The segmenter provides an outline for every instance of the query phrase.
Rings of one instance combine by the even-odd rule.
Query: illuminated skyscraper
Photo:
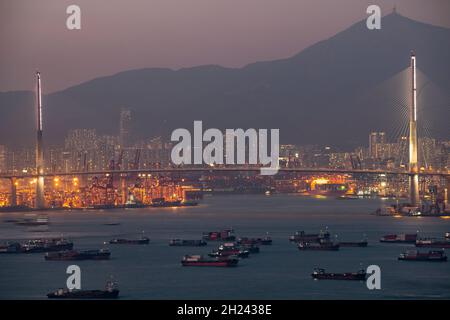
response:
[[[130,143],[130,137],[131,115],[131,110],[124,108],[121,111],[120,115],[119,136],[119,145],[121,149],[128,147]]]

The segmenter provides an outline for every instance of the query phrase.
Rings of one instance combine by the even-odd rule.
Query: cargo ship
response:
[[[338,242],[341,247],[367,247],[368,245],[368,241],[367,239],[363,239],[359,241],[353,241],[355,242],[349,241]]]
[[[106,283],[105,290],[77,290],[59,289],[54,292],[47,294],[48,299],[114,299],[118,298],[119,292],[117,285],[113,282],[110,281]]]
[[[70,241],[63,238],[51,238],[49,239],[44,239],[30,240],[22,244],[21,245],[21,252],[26,253],[35,253],[52,252],[66,250],[73,250],[73,242]]]
[[[323,240],[329,240],[330,238],[330,234],[328,230],[324,231],[321,230],[318,234],[308,234],[303,231],[298,231],[293,235],[289,237],[289,241],[294,242],[319,242]]]
[[[207,244],[207,242],[203,240],[189,240],[175,239],[171,239],[169,242],[169,246],[188,246],[195,247],[206,246]]]
[[[398,260],[412,261],[429,261],[442,262],[447,261],[447,257],[444,252],[443,250],[434,250],[427,252],[420,252],[416,250],[410,250],[408,251],[400,254],[398,258]]]
[[[234,234],[234,230],[230,229],[224,229],[226,230],[209,232],[204,232],[202,238],[206,241],[235,241],[236,238]]]
[[[138,245],[149,244],[150,240],[148,237],[142,236],[141,238],[137,239],[130,239],[116,238],[109,241],[110,244],[129,244]]]
[[[199,255],[185,255],[181,260],[182,266],[199,266],[222,267],[236,267],[239,261],[237,257],[218,257],[214,258],[206,257]]]
[[[223,257],[236,256],[240,258],[246,258],[249,256],[250,252],[249,250],[242,249],[238,247],[233,243],[223,243],[225,244],[219,246],[218,250],[212,252],[208,254],[211,257]]]
[[[311,273],[312,278],[319,280],[348,280],[365,281],[366,279],[366,272],[363,268],[357,272],[345,273],[329,273],[325,272],[325,269],[317,268],[317,270],[316,268],[312,274]]]
[[[80,260],[106,260],[110,259],[111,254],[109,250],[105,249],[101,249],[99,250],[87,250],[83,251],[73,250],[62,251],[56,252],[46,253],[45,260],[54,261]]]
[[[391,235],[386,235],[381,238],[380,241],[380,242],[385,243],[415,243],[417,239],[417,234],[389,234]]]
[[[421,247],[440,248],[450,248],[450,239],[445,239],[427,238],[423,238],[421,239],[417,239],[415,243],[416,248],[417,247]]]
[[[298,249],[302,251],[308,250],[315,251],[335,251],[339,250],[340,245],[334,243],[330,241],[320,242],[310,242],[300,241],[302,242],[298,242]]]

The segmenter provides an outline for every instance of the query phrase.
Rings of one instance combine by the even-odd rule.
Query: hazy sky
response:
[[[217,64],[230,67],[238,67],[254,62],[288,57],[316,42],[329,37],[358,21],[367,17],[366,9],[369,4],[379,4],[383,15],[390,13],[395,3],[399,13],[414,19],[450,28],[450,0],[220,0],[0,0],[0,91],[17,90],[34,90],[33,78],[35,69],[42,71],[44,92],[52,92],[100,76],[113,74],[124,70],[146,67],[163,67],[178,68],[206,64]],[[81,7],[81,30],[67,30],[66,25],[66,7],[74,3]]]

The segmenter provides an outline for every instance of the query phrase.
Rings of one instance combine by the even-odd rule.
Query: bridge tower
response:
[[[417,151],[418,147],[417,134],[417,104],[416,61],[416,57],[414,52],[411,52],[410,60],[411,78],[411,100],[409,114],[409,170],[410,192],[410,201],[413,206],[418,206],[420,202],[419,193],[418,168],[418,155]]]
[[[44,188],[44,177],[42,176],[44,172],[44,166],[43,143],[43,137],[42,114],[42,107],[41,84],[41,78],[40,73],[38,70],[36,73],[36,96],[37,118],[37,129],[36,152],[36,172],[38,176],[36,183],[36,195],[35,208],[41,209],[45,207]]]

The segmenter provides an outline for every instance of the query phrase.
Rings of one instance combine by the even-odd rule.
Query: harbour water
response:
[[[64,286],[68,276],[65,272],[68,265],[77,264],[81,269],[81,283],[84,290],[102,288],[111,275],[119,283],[121,299],[450,299],[450,262],[438,263],[397,261],[398,254],[408,249],[414,249],[414,245],[378,243],[380,236],[391,233],[414,233],[418,230],[422,235],[440,237],[450,230],[450,219],[406,217],[381,217],[368,214],[385,203],[379,199],[339,200],[332,198],[311,198],[295,195],[232,195],[206,197],[198,207],[126,209],[95,211],[48,211],[50,221],[49,232],[34,232],[25,227],[2,221],[6,218],[20,217],[18,213],[0,214],[0,241],[63,236],[72,240],[78,249],[109,248],[112,253],[110,261],[45,261],[42,254],[0,254],[0,299],[45,299],[47,293]],[[210,241],[206,247],[168,247],[170,238],[200,239],[203,231],[214,231],[232,227],[238,236],[263,237],[268,231],[273,240],[273,246],[261,246],[261,253],[242,260],[236,268],[211,268],[181,267],[180,260],[184,254],[209,253],[219,244]],[[366,235],[369,241],[368,248],[343,248],[335,252],[300,252],[287,238],[299,229],[313,234],[326,227],[340,241],[359,241]],[[331,272],[350,272],[374,264],[381,267],[381,290],[368,290],[364,282],[344,281],[315,281],[309,276],[316,266]],[[104,245],[111,239],[117,237],[138,238],[143,230],[151,240],[150,245]]]

